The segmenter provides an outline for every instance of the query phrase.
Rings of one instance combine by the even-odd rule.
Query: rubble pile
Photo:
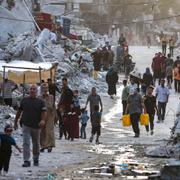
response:
[[[146,154],[149,156],[153,157],[174,158],[179,159],[180,155],[180,124],[180,116],[178,116],[172,129],[171,130],[171,136],[169,140],[164,142],[161,146],[148,148],[146,151]]]
[[[42,37],[46,34],[49,33],[48,30],[44,29],[39,36],[32,32],[27,32],[16,37],[11,38],[7,46],[0,50],[0,60],[4,60],[8,62],[15,60],[23,60],[37,62],[45,61],[46,62],[57,62],[58,64],[56,77],[59,84],[62,78],[62,77],[66,76],[69,80],[70,86],[74,88],[78,88],[80,92],[85,93],[89,93],[92,87],[98,85],[99,92],[105,92],[106,90],[105,75],[102,71],[99,75],[99,79],[102,83],[100,85],[99,81],[95,81],[92,77],[93,63],[90,53],[93,51],[79,43],[81,42],[68,40],[67,47],[72,50],[66,53],[61,44],[53,44],[49,39]],[[83,58],[83,63],[79,64],[78,61],[81,55]],[[82,84],[79,86],[80,82]]]
[[[12,108],[11,107],[7,108],[7,106],[4,106],[0,105],[0,132],[3,132],[4,131],[3,127],[4,128],[6,124],[13,124],[13,123],[15,116],[16,111]]]
[[[34,32],[26,32],[16,37],[11,38],[8,42],[8,45],[3,48],[5,49],[1,49],[0,52],[0,60],[6,60],[8,62],[16,59],[21,60],[27,60],[23,58],[23,55],[25,48],[31,46],[35,40],[35,37]]]

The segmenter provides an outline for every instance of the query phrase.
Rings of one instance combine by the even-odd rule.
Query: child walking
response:
[[[61,140],[64,134],[65,139],[67,139],[67,134],[64,123],[64,112],[63,107],[60,106],[58,110],[57,108],[57,112],[59,123],[59,139]]]
[[[10,160],[12,151],[11,148],[12,145],[15,146],[18,151],[21,152],[21,150],[17,145],[14,138],[11,135],[13,131],[13,127],[12,129],[11,125],[6,125],[4,129],[4,133],[0,134],[0,175],[2,175],[2,168],[4,171],[4,175],[6,175],[8,173]]]
[[[80,112],[80,100],[79,102],[80,99],[78,90],[74,90],[73,93],[73,104],[74,108],[73,106],[73,111],[75,111],[77,115],[78,115],[82,114]]]
[[[80,138],[85,139],[86,139],[86,129],[87,123],[89,119],[89,117],[87,113],[87,109],[86,111],[84,107],[82,110],[81,108],[81,114],[82,112],[80,119],[81,124],[81,128],[80,132],[81,130],[81,134]]]
[[[94,111],[91,116],[91,123],[92,127],[91,136],[89,141],[92,142],[93,140],[94,135],[97,134],[96,140],[96,144],[99,144],[99,139],[101,132],[101,112],[99,112],[99,106],[97,105],[94,106]]]

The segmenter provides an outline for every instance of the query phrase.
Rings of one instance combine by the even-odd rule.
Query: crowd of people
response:
[[[92,89],[83,108],[80,102],[79,93],[77,89],[73,90],[68,86],[68,79],[64,77],[62,80],[62,87],[60,90],[58,86],[49,78],[46,83],[43,81],[39,88],[35,85],[31,85],[29,89],[29,95],[21,100],[19,107],[18,106],[14,124],[14,126],[8,125],[4,128],[4,133],[0,135],[0,153],[5,155],[0,157],[0,172],[4,171],[6,174],[8,171],[11,154],[11,145],[14,145],[21,153],[21,150],[11,135],[13,130],[18,128],[19,124],[22,128],[23,146],[23,158],[24,162],[22,167],[31,167],[31,156],[30,143],[32,140],[33,166],[39,166],[39,155],[46,150],[50,154],[55,146],[54,126],[58,123],[59,129],[59,137],[60,141],[63,137],[67,140],[74,141],[75,138],[87,139],[86,129],[89,119],[91,123],[91,134],[89,139],[89,143],[93,141],[95,134],[96,136],[95,143],[100,144],[99,138],[101,134],[101,120],[103,109],[103,104],[100,95],[97,94],[95,86]],[[160,52],[156,54],[152,61],[152,74],[149,67],[147,67],[142,79],[132,69],[132,57],[129,53],[126,39],[122,34],[119,39],[119,43],[117,50],[116,59],[120,66],[118,66],[120,73],[122,69],[125,74],[125,80],[123,80],[122,101],[122,115],[130,114],[132,128],[135,134],[134,137],[137,138],[140,136],[139,120],[142,113],[149,113],[149,125],[145,126],[147,132],[154,134],[154,119],[156,112],[158,117],[158,123],[166,121],[165,120],[166,107],[169,99],[170,90],[172,87],[172,82],[174,81],[175,92],[180,92],[180,56],[174,61],[171,53],[166,56]],[[107,73],[105,79],[108,85],[108,93],[112,99],[113,99],[116,94],[116,85],[118,82],[118,72],[114,60],[114,54],[109,45],[101,49],[98,48],[95,52],[91,54],[94,64],[94,70],[93,75],[94,79],[97,79],[99,70],[100,71],[102,67]],[[4,85],[0,87],[1,91],[4,86],[4,100],[5,104],[11,106],[12,104],[12,92],[17,88],[16,84],[5,78]],[[60,93],[60,97],[56,106],[57,99],[56,92]],[[87,108],[89,103],[89,114]],[[155,89],[155,96],[152,94]],[[158,86],[156,81],[158,78]],[[129,79],[129,84],[127,79]]]
[[[102,70],[106,71],[110,69],[109,68],[113,65],[114,61],[114,53],[112,49],[111,50],[111,45],[107,45],[102,48],[103,49],[97,48],[97,50],[95,52],[91,53],[91,56],[93,60],[93,64],[94,68],[93,73],[93,78],[96,79],[98,78],[98,72]]]
[[[9,167],[10,158],[11,154],[11,145],[14,145],[21,153],[21,150],[11,135],[14,128],[16,130],[20,124],[22,129],[23,145],[23,158],[24,162],[22,167],[30,167],[31,165],[30,157],[31,157],[30,143],[32,140],[33,165],[38,167],[39,163],[39,155],[47,149],[47,152],[50,153],[55,146],[54,126],[59,123],[59,139],[65,138],[65,139],[73,141],[75,138],[79,138],[86,139],[86,128],[89,118],[91,121],[92,128],[91,132],[91,136],[88,142],[92,142],[95,135],[96,135],[96,144],[99,144],[99,139],[101,132],[101,117],[103,109],[101,98],[97,93],[95,87],[93,87],[91,92],[87,99],[85,107],[80,107],[80,98],[77,90],[71,90],[68,85],[68,81],[67,78],[62,78],[62,87],[60,91],[53,81],[50,79],[48,79],[47,83],[43,82],[40,87],[40,95],[38,95],[38,85],[31,85],[29,91],[29,96],[25,97],[21,100],[20,105],[17,109],[17,111],[14,123],[14,127],[10,125],[6,126],[3,134],[0,134],[0,153],[4,154],[4,157],[0,156],[0,173],[3,169],[5,174],[7,174]],[[55,101],[55,95],[56,91],[60,92],[61,94],[59,101],[56,108]],[[88,103],[90,103],[90,117],[88,116],[87,109]],[[79,122],[82,125],[79,129]],[[101,109],[98,109],[100,105]]]
[[[169,53],[167,56],[167,57],[162,55],[162,53],[160,52],[158,53],[156,53],[152,61],[152,65],[151,65],[153,73],[153,81],[152,79],[152,75],[150,75],[148,76],[150,77],[145,79],[145,83],[147,83],[147,85],[150,81],[155,83],[157,78],[160,83],[161,78],[162,79],[167,79],[167,84],[170,89],[172,88],[172,84],[174,80],[174,84],[175,92],[176,92],[180,93],[180,58],[178,55],[175,61],[173,59]]]
[[[140,115],[143,113],[149,115],[149,125],[145,127],[147,132],[151,131],[152,136],[154,132],[154,118],[156,113],[158,118],[157,124],[165,121],[166,107],[169,100],[170,90],[174,88],[175,93],[180,93],[179,89],[180,87],[180,58],[178,55],[174,61],[172,53],[165,56],[164,50],[162,54],[161,52],[156,53],[152,60],[151,68],[152,70],[152,74],[149,66],[146,70],[141,78],[135,71],[131,72],[129,77],[130,81],[129,86],[126,79],[123,82],[124,87],[122,93],[122,97],[121,95],[123,110],[122,108],[123,115],[130,114],[131,124],[136,137],[140,137],[140,131],[139,127]],[[174,82],[174,87],[173,84],[173,80]]]

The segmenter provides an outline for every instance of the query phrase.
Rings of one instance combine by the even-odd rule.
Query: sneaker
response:
[[[51,153],[52,152],[52,148],[48,148],[48,153]]]
[[[160,123],[162,121],[158,120],[157,119],[157,123]]]
[[[40,149],[40,152],[43,153],[44,152],[44,148]]]
[[[39,161],[38,160],[34,160],[34,166],[39,166]]]
[[[91,142],[92,144],[93,138],[94,137],[90,137],[89,142]]]
[[[100,144],[99,140],[96,140],[96,144]]]
[[[135,134],[134,138],[139,138],[139,134]]]
[[[152,129],[150,134],[153,135],[154,133]]]
[[[30,167],[31,165],[30,161],[24,161],[24,165],[23,163],[22,167]]]

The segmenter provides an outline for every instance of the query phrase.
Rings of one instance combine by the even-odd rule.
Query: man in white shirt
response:
[[[158,103],[158,122],[164,121],[165,117],[166,110],[166,106],[168,102],[169,96],[170,93],[168,88],[166,87],[165,86],[165,80],[163,79],[161,79],[160,84],[156,89],[156,96]]]

